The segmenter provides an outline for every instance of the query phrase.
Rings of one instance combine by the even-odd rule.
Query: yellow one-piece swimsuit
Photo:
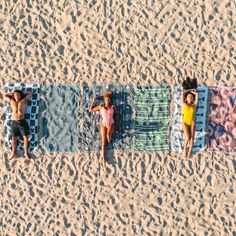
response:
[[[183,107],[183,122],[188,125],[190,126],[194,120],[195,118],[195,111],[196,109],[194,105],[191,106],[185,105]]]

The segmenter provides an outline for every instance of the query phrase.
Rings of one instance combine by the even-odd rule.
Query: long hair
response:
[[[197,79],[195,78],[191,79],[190,77],[187,77],[186,80],[183,81],[182,86],[185,90],[194,89],[198,88],[197,87]]]

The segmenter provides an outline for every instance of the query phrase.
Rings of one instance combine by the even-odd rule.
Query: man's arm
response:
[[[4,98],[2,99],[10,103],[13,98],[13,93],[14,95],[13,91],[12,93],[2,94],[1,96]]]
[[[29,101],[31,99],[33,92],[31,91],[29,92],[28,92],[24,95],[26,95],[24,99],[27,101]]]

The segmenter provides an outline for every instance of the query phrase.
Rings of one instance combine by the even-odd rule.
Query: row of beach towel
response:
[[[174,104],[172,120],[170,119],[171,89],[169,86],[140,86],[134,87],[130,85],[119,85],[89,86],[84,83],[82,93],[78,86],[57,85],[41,86],[38,84],[29,84],[15,83],[5,85],[5,93],[20,89],[25,92],[29,90],[33,90],[33,95],[31,101],[29,101],[26,112],[26,119],[30,127],[31,134],[30,140],[29,151],[32,152],[36,151],[39,145],[39,136],[42,141],[42,150],[50,152],[66,152],[87,151],[96,151],[100,150],[101,140],[99,130],[99,113],[89,113],[88,109],[94,96],[101,96],[105,88],[110,88],[113,92],[112,102],[118,109],[121,121],[121,131],[114,133],[112,143],[106,148],[123,150],[134,148],[135,151],[170,151],[177,152],[182,152],[184,135],[181,127],[182,121],[182,111],[180,99],[181,95],[181,87],[175,85],[173,100]],[[196,113],[196,131],[193,152],[198,152],[204,150],[230,152],[236,151],[236,88],[202,87],[198,87],[199,97],[199,102]],[[10,105],[5,103],[3,113],[4,135],[4,145],[5,149],[11,149],[11,121],[12,117]],[[19,149],[23,149],[23,141],[19,140]],[[82,128],[79,124],[82,119]],[[103,102],[98,99],[97,103]]]

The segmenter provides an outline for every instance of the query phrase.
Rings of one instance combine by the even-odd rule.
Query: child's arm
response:
[[[96,96],[95,99],[94,97],[91,105],[89,109],[89,112],[94,112],[102,110],[101,109],[101,105],[100,105],[94,107],[94,102],[95,104]]]
[[[199,96],[197,91],[195,90],[197,89],[192,89],[191,92],[192,93],[195,95],[195,102],[194,103],[196,107],[198,104]]]
[[[185,103],[184,97],[186,93],[186,89],[185,91],[183,88],[181,96],[181,102],[183,106]]]

